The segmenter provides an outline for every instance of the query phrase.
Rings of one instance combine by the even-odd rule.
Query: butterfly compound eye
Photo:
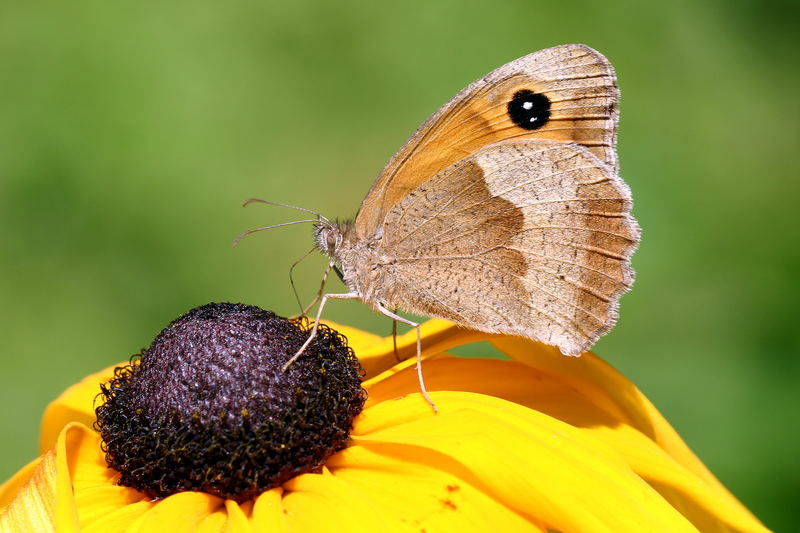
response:
[[[333,231],[328,231],[325,238],[326,240],[327,249],[331,251],[331,253],[337,249],[339,244],[338,239],[338,235]]]
[[[315,240],[317,248],[323,253],[331,256],[335,255],[337,249],[341,241],[341,232],[338,228],[333,226],[327,222],[317,224],[315,231]]]
[[[550,100],[543,94],[524,89],[517,91],[507,105],[507,112],[512,121],[518,126],[527,130],[534,130],[540,128],[546,124],[550,116]]]

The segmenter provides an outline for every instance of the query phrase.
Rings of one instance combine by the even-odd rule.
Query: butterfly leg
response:
[[[402,360],[401,359],[397,347],[397,320],[392,319],[392,330],[393,348],[395,357],[398,362]],[[397,310],[393,311],[396,313]]]
[[[294,269],[307,257],[314,251],[316,250],[316,246],[303,255],[300,259],[296,260],[292,265],[289,270],[289,278],[295,298],[301,311],[301,316],[306,316],[307,308],[304,310],[301,302],[299,296],[296,286],[294,282],[293,275]]]
[[[327,281],[329,275],[333,267],[333,263],[329,263],[323,275],[321,283],[317,294],[313,300],[302,311],[302,316],[306,316],[308,312],[322,297]]]
[[[421,339],[420,324],[406,319],[392,312],[379,304],[377,307],[381,313],[397,322],[401,322],[412,327],[416,330],[417,342],[417,362],[416,366],[421,392],[423,396],[430,405],[435,413],[439,410],[429,396],[425,386],[422,372],[421,349]]]
[[[338,299],[358,299],[359,295],[353,291],[349,293],[335,294],[326,294],[322,296],[311,332],[309,336],[297,352],[286,362],[282,368],[284,373],[302,354],[316,336],[322,311],[326,303],[329,298]]]

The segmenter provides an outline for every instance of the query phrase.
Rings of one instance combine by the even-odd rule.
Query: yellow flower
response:
[[[330,325],[348,337],[366,371],[367,404],[355,422],[348,447],[330,457],[320,473],[302,474],[242,504],[200,492],[181,492],[156,501],[129,487],[116,485],[119,475],[107,468],[98,435],[92,428],[98,384],[112,378],[113,367],[92,375],[67,390],[47,408],[43,419],[40,445],[43,454],[0,487],[0,531],[169,532],[435,532],[669,532],[698,531],[765,532],[765,528],[717,481],[637,388],[592,353],[575,359],[531,341],[464,330],[444,321],[432,320],[422,325],[426,383],[440,411],[435,415],[420,394],[412,360],[397,364],[391,338],[381,338],[344,326]],[[443,353],[448,348],[487,339],[513,360],[456,358]],[[402,358],[414,354],[414,332],[397,339]]]

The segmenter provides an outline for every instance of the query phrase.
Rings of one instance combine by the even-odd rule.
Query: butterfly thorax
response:
[[[353,221],[343,222],[323,220],[315,225],[315,242],[318,249],[335,261],[340,270],[343,281],[351,291],[357,293],[364,302],[373,307],[377,304],[392,306],[392,283],[387,283],[385,267],[392,262],[377,251],[377,241],[357,238]]]

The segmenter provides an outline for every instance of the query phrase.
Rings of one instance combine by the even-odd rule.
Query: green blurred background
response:
[[[800,261],[797,233],[798,70],[795,2],[534,2],[530,1],[284,2],[45,1],[4,3],[0,11],[0,333],[0,481],[35,456],[39,418],[46,404],[81,376],[124,359],[147,344],[164,325],[193,306],[213,301],[243,301],[290,315],[297,311],[287,277],[288,266],[311,246],[309,226],[294,226],[256,235],[231,248],[231,239],[247,228],[299,218],[296,212],[268,207],[239,208],[241,200],[255,196],[306,206],[332,217],[353,216],[378,170],[422,120],[469,82],[511,59],[551,45],[580,41],[603,51],[616,66],[623,95],[619,149],[623,175],[633,190],[644,241],[634,259],[638,274],[635,290],[623,299],[620,324],[595,349],[639,385],[721,480],[772,529],[792,531],[800,489],[798,450],[798,276]],[[327,317],[388,335],[391,324],[356,302],[332,302]],[[296,277],[304,300],[315,292],[323,264],[319,257],[302,264]]]

